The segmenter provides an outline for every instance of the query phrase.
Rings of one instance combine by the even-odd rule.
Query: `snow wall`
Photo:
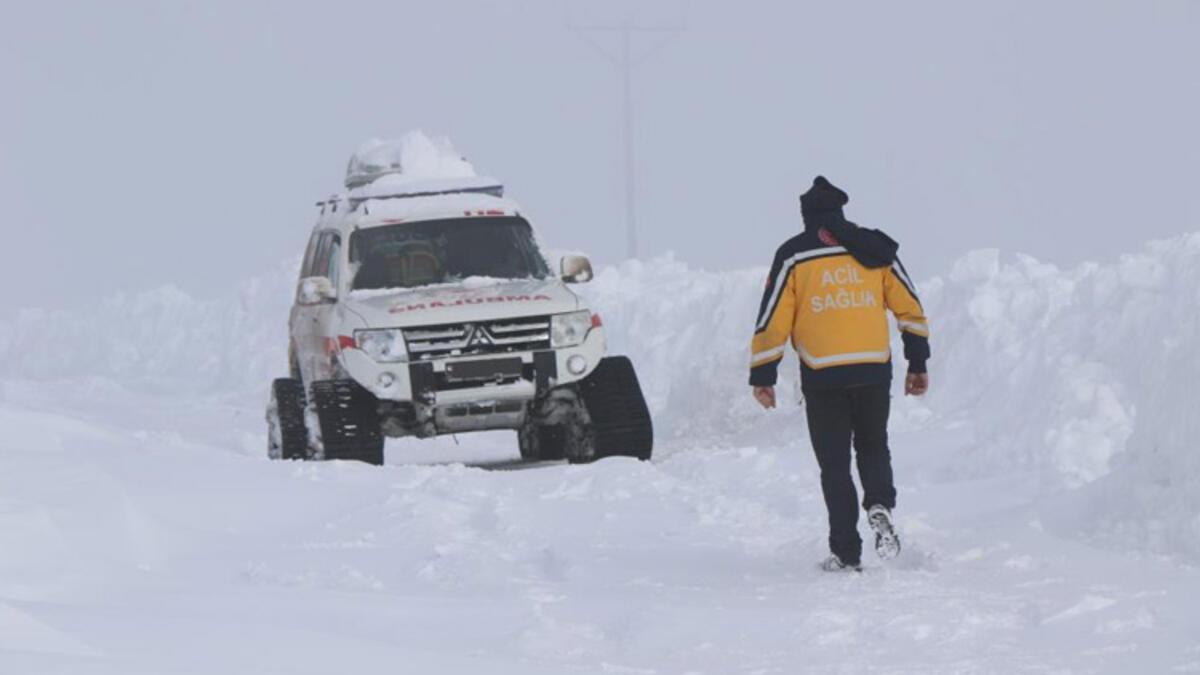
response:
[[[1091,534],[1117,543],[1200,560],[1200,428],[1192,392],[1200,385],[1200,360],[1193,349],[1200,343],[1200,233],[1158,242],[1109,264],[1086,264],[1067,271],[1026,257],[981,250],[967,255],[942,276],[926,280],[919,289],[933,325],[932,393],[923,400],[896,399],[894,423],[906,427],[971,425],[975,440],[943,469],[963,478],[1021,470],[1044,483],[1048,494],[1064,494],[1047,516],[1071,512],[1096,525]],[[112,298],[85,312],[26,311],[0,327],[0,378],[62,380],[65,386],[91,379],[112,380],[134,390],[264,398],[267,382],[285,371],[286,320],[298,262],[292,261],[242,285],[235,297],[201,301],[170,287]],[[669,444],[732,444],[777,433],[802,433],[795,415],[766,415],[757,410],[746,390],[748,340],[766,269],[713,273],[694,269],[669,257],[605,269],[582,291],[604,318],[612,351],[633,356],[653,410],[660,439]],[[781,369],[784,400],[797,400],[796,363],[790,358]]]

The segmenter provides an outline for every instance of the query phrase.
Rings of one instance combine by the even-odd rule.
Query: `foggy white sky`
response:
[[[25,3],[3,0],[0,9],[0,196],[8,251],[0,319],[24,306],[68,307],[169,282],[205,298],[229,291],[238,281],[299,252],[315,217],[312,202],[338,188],[348,154],[364,139],[418,128],[450,137],[481,171],[502,178],[554,247],[586,250],[600,263],[619,261],[624,247],[619,101],[617,72],[564,27],[568,6],[586,17],[621,16],[641,3],[450,1],[341,2]],[[797,195],[820,172],[851,193],[850,219],[892,232],[915,277],[933,276],[971,247],[1001,247],[1064,264],[1130,251],[1147,238],[1200,229],[1200,4],[1187,0],[968,2],[694,2],[685,8],[689,30],[638,71],[636,83],[640,204],[644,248],[714,269],[766,265],[776,245],[800,227]],[[644,18],[682,16],[676,3],[660,6]]]

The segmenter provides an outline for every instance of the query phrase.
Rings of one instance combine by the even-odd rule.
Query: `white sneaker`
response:
[[[894,529],[889,510],[881,505],[872,505],[868,511],[867,521],[876,535],[875,549],[881,559],[892,559],[899,555],[901,548],[901,542]]]
[[[861,572],[862,570],[861,564],[852,565],[845,563],[835,554],[829,554],[831,555],[819,564],[820,569],[826,572],[852,571]]]

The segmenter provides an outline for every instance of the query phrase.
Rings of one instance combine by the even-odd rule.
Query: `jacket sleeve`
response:
[[[885,274],[884,287],[885,302],[889,310],[895,315],[904,345],[904,355],[909,364],[908,372],[913,373],[927,373],[926,361],[930,358],[929,333],[929,325],[915,288],[901,262],[897,258],[888,273]]]
[[[764,291],[751,348],[751,361],[750,384],[754,386],[774,386],[777,380],[777,370],[792,332],[796,308],[795,280],[792,268],[786,268],[782,249],[776,256]]]

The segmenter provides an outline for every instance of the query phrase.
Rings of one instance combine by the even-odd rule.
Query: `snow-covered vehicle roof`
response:
[[[329,226],[334,221],[349,229],[406,222],[465,217],[519,215],[519,205],[503,196],[503,185],[496,179],[476,174],[473,166],[457,154],[447,140],[430,138],[417,130],[395,140],[372,140],[365,143],[349,160],[345,182],[348,191],[317,203],[322,209],[321,226]]]
[[[356,228],[363,228],[409,222],[469,217],[504,216],[519,215],[519,206],[512,200],[491,195],[467,192],[463,193],[389,199],[371,199],[353,207],[355,216],[346,219],[346,223]]]

